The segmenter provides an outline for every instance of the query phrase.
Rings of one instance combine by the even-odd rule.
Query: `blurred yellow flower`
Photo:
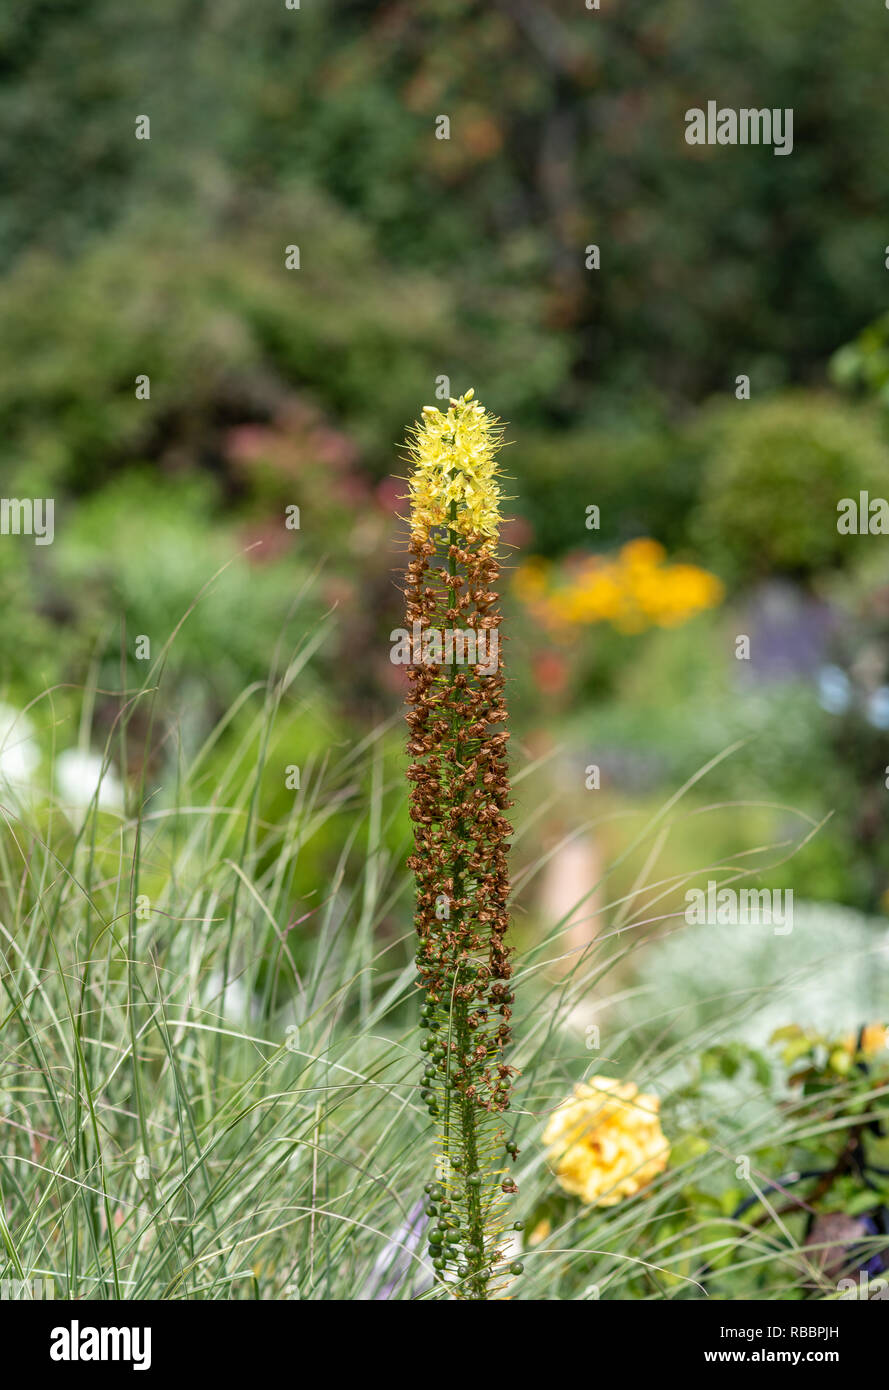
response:
[[[527,605],[532,603],[545,595],[550,566],[546,561],[539,557],[532,557],[518,567],[513,580],[513,586],[520,600]]]
[[[518,567],[513,583],[517,596],[535,618],[558,635],[580,625],[607,622],[623,633],[638,633],[651,626],[671,627],[679,625],[702,610],[719,605],[725,593],[718,577],[692,564],[667,564],[664,548],[652,538],[639,538],[625,544],[616,556],[588,556],[571,564],[553,578],[553,566],[539,558],[531,558]]]
[[[494,539],[499,533],[501,492],[497,480],[499,472],[495,456],[502,444],[502,428],[498,420],[474,400],[474,392],[470,390],[458,399],[451,399],[446,414],[431,406],[423,407],[422,420],[411,430],[408,445],[408,456],[413,468],[409,481],[412,531],[427,539],[430,528],[448,526],[461,535],[478,535]]]
[[[625,544],[621,551],[621,555],[626,564],[639,569],[652,568],[662,563],[666,555],[664,548],[660,543],[650,538],[638,538]]]
[[[889,1034],[883,1024],[872,1023],[865,1026],[862,1031],[861,1042],[861,1050],[865,1055],[872,1056],[881,1051],[886,1050],[889,1045]]]
[[[845,1034],[841,1041],[841,1045],[847,1053],[854,1054],[860,1051],[865,1056],[873,1056],[886,1049],[889,1044],[889,1032],[885,1026],[879,1023],[870,1023],[862,1027],[860,1034],[851,1032]]]
[[[640,1093],[635,1084],[597,1076],[575,1086],[573,1095],[555,1109],[542,1136],[550,1163],[562,1188],[590,1205],[611,1206],[639,1191],[666,1167],[670,1147],[661,1129],[657,1096]]]

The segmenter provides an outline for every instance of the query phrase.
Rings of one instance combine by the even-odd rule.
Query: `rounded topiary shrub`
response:
[[[735,402],[710,413],[701,427],[707,439],[703,487],[691,528],[714,567],[742,582],[777,573],[806,578],[821,570],[841,567],[860,557],[869,541],[865,536],[842,534],[837,528],[839,502],[865,491],[873,498],[889,496],[889,452],[876,417],[868,409],[841,404],[826,394],[796,392],[762,402]]]

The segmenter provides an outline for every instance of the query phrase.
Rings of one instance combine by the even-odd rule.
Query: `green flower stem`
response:
[[[478,1250],[477,1256],[463,1256],[470,1272],[465,1281],[465,1295],[474,1300],[485,1299],[487,1295],[486,1250],[487,1243],[481,1198],[481,1187],[467,1185],[466,1194],[467,1227],[469,1238],[467,1245]],[[463,1169],[464,1176],[480,1171],[477,1134],[478,1112],[473,1102],[461,1096],[460,1111]],[[453,993],[459,974],[459,962],[454,961],[452,984],[452,1015],[455,1019],[454,1038],[459,1058],[465,1056],[472,1044],[467,1002]],[[455,550],[459,542],[459,536],[453,526],[457,511],[456,501],[451,501],[450,508],[448,570],[452,579],[457,574]],[[452,736],[456,754],[455,773],[464,764],[460,722],[456,715],[452,717]],[[461,854],[453,860],[452,871],[455,897],[461,896],[464,883],[465,863]],[[462,844],[466,829],[462,817],[457,823],[457,841]],[[455,689],[457,666],[451,673],[451,689]]]

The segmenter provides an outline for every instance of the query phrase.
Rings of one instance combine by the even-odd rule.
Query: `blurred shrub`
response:
[[[193,747],[251,684],[264,682],[275,668],[279,676],[295,650],[307,642],[321,642],[323,597],[309,586],[309,566],[280,518],[277,529],[286,537],[283,548],[260,544],[248,553],[249,540],[217,512],[218,491],[207,477],[159,480],[144,472],[129,471],[87,498],[57,507],[55,544],[39,551],[28,542],[0,548],[0,595],[11,603],[0,650],[6,689],[14,700],[29,701],[56,682],[62,685],[50,698],[60,720],[67,711],[76,726],[84,685],[95,690],[93,719],[100,742],[114,725],[127,698],[116,693],[125,687],[133,704],[128,717],[146,729],[149,701],[136,695],[147,682],[152,690],[160,678],[162,649],[170,640],[157,712],[160,722],[181,710],[185,741]],[[299,680],[302,698],[311,695],[333,663],[333,652],[321,649],[314,673],[304,672]],[[137,659],[136,638],[149,638],[147,659]]]
[[[837,402],[824,395],[798,392],[759,403],[732,403],[705,414],[700,426],[707,443],[707,459],[700,503],[691,529],[710,555],[715,567],[746,583],[775,572],[806,579],[830,567],[841,567],[861,557],[868,538],[846,536],[837,531],[837,503],[843,498],[856,498],[862,489],[881,496],[889,471],[889,453],[876,420],[867,412]]]
[[[218,522],[214,514],[213,491],[206,480],[170,481],[163,488],[145,474],[129,473],[78,506],[59,539],[54,557],[59,591],[68,594],[92,640],[122,615],[130,646],[138,633],[150,636],[152,662],[177,627],[175,665],[183,673],[206,682],[221,702],[236,697],[247,683],[265,676],[295,593],[306,571],[296,553],[269,567],[246,555],[236,533]],[[107,675],[116,679],[120,659],[112,639]]]
[[[398,273],[379,259],[365,229],[312,189],[294,188],[285,196],[259,198],[249,211],[234,211],[225,229],[181,211],[153,211],[118,227],[69,263],[43,252],[22,258],[0,286],[0,463],[26,494],[39,495],[59,485],[92,488],[128,460],[166,459],[178,466],[225,467],[220,433],[235,423],[272,418],[296,391],[319,403],[354,437],[371,472],[389,474],[404,425],[433,394],[437,375],[453,373],[453,386],[466,385],[464,361],[473,362],[474,381],[507,412],[529,393],[547,392],[564,369],[563,353],[541,341],[516,295],[508,341],[462,323],[444,286],[421,269]],[[284,263],[286,244],[300,244],[302,270],[287,271]],[[136,399],[136,377],[149,375],[151,400]]]
[[[579,430],[544,436],[523,436],[514,460],[507,453],[504,466],[516,475],[516,510],[533,528],[534,548],[544,555],[554,555],[590,542],[610,548],[641,535],[653,535],[671,550],[679,548],[687,541],[687,518],[697,496],[703,459],[697,439],[663,425],[644,429]],[[599,507],[599,530],[586,530],[587,506]]]
[[[831,377],[837,386],[843,389],[857,391],[877,398],[884,408],[889,408],[889,314],[883,314],[860,333],[855,340],[838,349],[831,359],[830,368]]]
[[[425,369],[462,376],[482,348],[490,376],[474,383],[505,417],[539,425],[599,419],[603,397],[652,393],[682,403],[721,388],[743,369],[776,386],[799,377],[857,331],[885,291],[884,212],[889,196],[889,114],[882,100],[883,7],[851,6],[838,27],[834,0],[751,0],[717,7],[702,0],[621,0],[622,23],[596,23],[578,0],[552,0],[544,7],[437,0],[415,8],[390,0],[288,9],[240,0],[202,7],[189,0],[156,0],[121,17],[118,0],[45,0],[3,7],[0,181],[18,192],[0,208],[0,257],[5,268],[35,250],[57,258],[77,285],[83,248],[137,219],[157,229],[159,216],[210,223],[209,248],[225,242],[248,207],[264,219],[277,255],[290,240],[304,245],[304,279],[327,291],[345,341],[365,302],[387,323],[386,298],[407,337],[414,321],[411,271],[436,279],[443,299],[455,307],[461,335],[432,349]],[[713,92],[732,107],[758,104],[771,91],[795,111],[797,147],[786,161],[760,149],[689,148],[682,138],[685,110]],[[338,261],[304,221],[301,193],[274,211],[295,187],[312,190],[348,214],[363,236],[357,255]],[[362,378],[389,373],[391,333],[365,333]],[[134,257],[113,307],[118,327],[147,268]],[[246,287],[257,272],[253,249],[246,240],[235,254]],[[191,298],[186,272],[174,286],[168,327],[175,332],[177,294]],[[433,122],[440,111],[452,118],[452,139],[435,140]],[[602,273],[584,269],[585,246],[602,246]],[[150,112],[151,140],[135,141],[134,119]],[[56,327],[64,335],[67,303],[58,302]],[[312,360],[311,330],[299,357]],[[34,329],[54,313],[49,299]],[[553,354],[566,369],[552,378]]]

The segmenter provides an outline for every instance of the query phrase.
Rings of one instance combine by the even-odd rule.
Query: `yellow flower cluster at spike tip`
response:
[[[495,457],[502,444],[502,428],[497,418],[485,411],[471,390],[458,399],[451,399],[446,414],[432,406],[423,407],[422,420],[409,432],[408,456],[413,468],[409,481],[411,531],[426,539],[431,528],[447,526],[463,536],[475,535],[494,541],[499,533],[501,492],[497,480],[499,472]],[[457,511],[452,519],[453,503]]]
[[[666,1168],[670,1148],[660,1126],[658,1097],[640,1092],[635,1084],[598,1076],[575,1086],[573,1096],[556,1107],[544,1131],[543,1142],[549,1147],[549,1161],[562,1188],[589,1205],[612,1206],[639,1191]]]

